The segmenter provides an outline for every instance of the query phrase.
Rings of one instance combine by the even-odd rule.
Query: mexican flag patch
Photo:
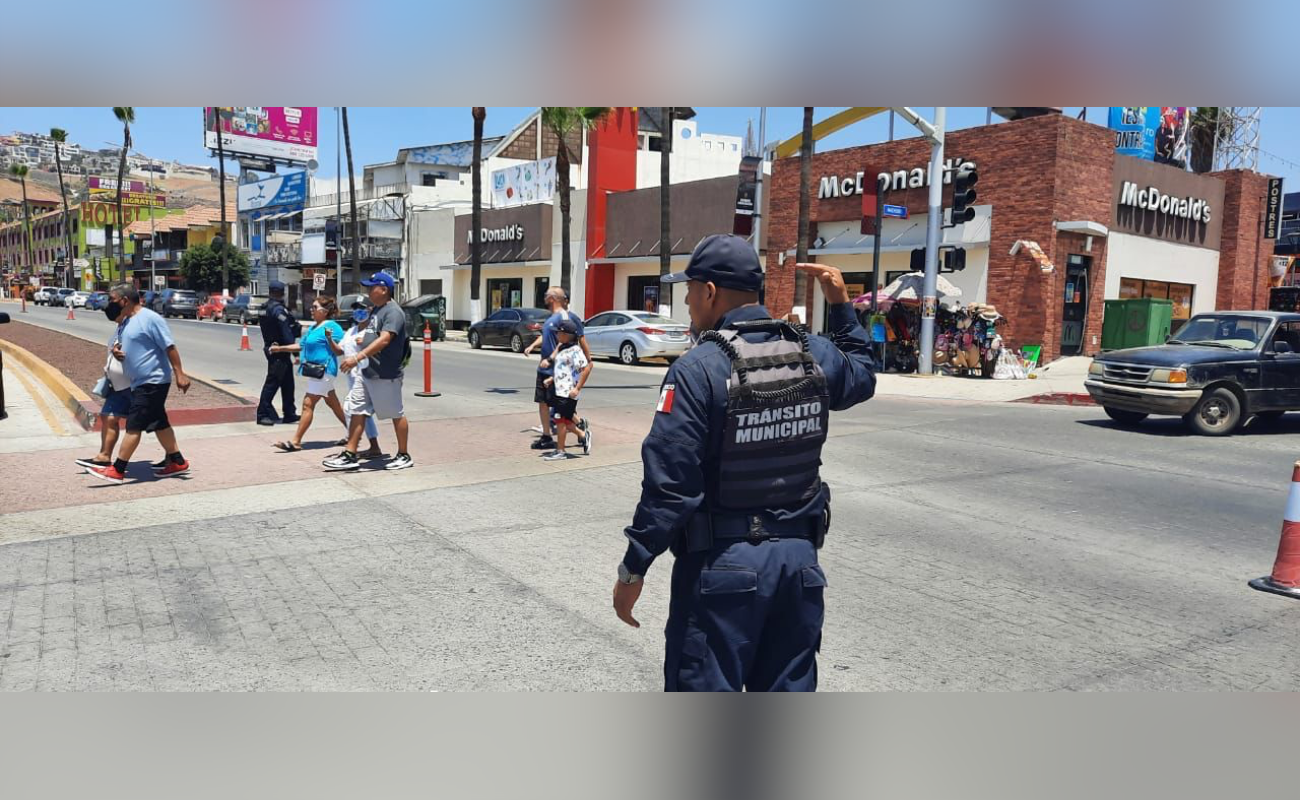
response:
[[[675,384],[665,384],[662,389],[656,410],[661,413],[670,414],[672,410],[675,392]]]

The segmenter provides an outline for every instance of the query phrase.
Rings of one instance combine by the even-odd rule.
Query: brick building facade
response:
[[[1111,130],[1061,115],[1050,115],[947,133],[944,163],[954,169],[967,161],[978,167],[977,220],[944,232],[944,242],[967,248],[968,270],[949,276],[963,288],[962,300],[993,303],[1007,319],[1003,334],[1011,347],[1041,343],[1046,358],[1099,350],[1104,300],[1124,296],[1168,296],[1185,315],[1207,310],[1265,308],[1271,243],[1260,238],[1267,175],[1240,171],[1203,175],[1116,155]],[[929,158],[928,142],[916,138],[813,154],[809,256],[864,276],[870,262],[871,238],[858,233],[862,199],[854,184],[881,173],[887,185],[886,202],[909,207],[911,220],[887,220],[882,242],[882,283],[906,270],[911,249],[923,244],[928,190],[923,180]],[[798,218],[799,161],[796,155],[773,164],[767,266],[767,305],[778,316],[801,307],[816,328],[822,317],[820,288],[809,282],[802,297],[795,297],[794,258]],[[1148,189],[1173,210],[1139,208],[1132,199]],[[1207,208],[1207,221],[1189,219],[1191,210]],[[950,177],[945,179],[943,207],[951,205]]]

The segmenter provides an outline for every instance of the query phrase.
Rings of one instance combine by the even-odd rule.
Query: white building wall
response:
[[[1141,236],[1111,232],[1108,239],[1104,299],[1119,299],[1121,278],[1134,278],[1194,285],[1191,314],[1215,311],[1220,251],[1166,242]]]
[[[743,153],[743,139],[739,137],[699,133],[695,121],[675,121],[673,149],[670,155],[670,179],[673,184],[737,174]],[[637,155],[637,189],[659,186],[660,170],[660,153],[656,151],[640,150]]]

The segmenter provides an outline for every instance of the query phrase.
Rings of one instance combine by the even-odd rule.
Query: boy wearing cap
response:
[[[384,272],[377,272],[361,282],[369,291],[369,298],[372,304],[369,329],[364,336],[365,343],[355,355],[345,357],[339,366],[346,373],[361,368],[361,382],[349,394],[344,413],[350,416],[348,441],[343,452],[321,462],[325,469],[333,471],[348,471],[360,469],[361,460],[357,452],[367,418],[392,419],[397,442],[397,453],[385,466],[385,470],[401,470],[413,466],[412,458],[407,451],[409,426],[404,414],[402,399],[402,379],[406,349],[409,345],[404,314],[393,300],[395,282],[392,276]],[[362,369],[359,364],[368,359],[369,363]]]
[[[547,461],[562,461],[569,457],[565,449],[567,434],[571,431],[576,435],[586,454],[590,454],[592,447],[592,434],[590,430],[583,434],[578,425],[576,411],[579,393],[585,384],[593,366],[577,342],[578,328],[572,319],[563,319],[555,325],[558,345],[553,358],[553,375],[544,380],[549,396],[549,401],[557,416],[557,449],[542,457]]]

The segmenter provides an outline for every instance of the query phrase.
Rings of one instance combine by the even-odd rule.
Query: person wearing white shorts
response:
[[[368,305],[362,302],[353,302],[352,307],[354,324],[345,334],[342,342],[343,358],[356,357],[364,340],[370,317],[370,310]],[[358,453],[358,459],[378,458],[384,456],[378,440],[378,429],[373,415],[365,415],[364,432],[369,441],[369,449]],[[345,417],[349,426],[353,415],[350,409],[353,403],[352,394],[360,385],[361,380],[359,372],[368,366],[368,359],[360,359],[357,369],[345,373],[348,385],[348,391],[343,404]],[[341,444],[346,444],[346,439]]]
[[[338,369],[337,356],[343,353],[341,342],[343,335],[341,327],[331,319],[336,303],[331,297],[321,296],[312,304],[311,311],[314,324],[304,332],[298,344],[273,345],[268,349],[272,353],[296,352],[300,354],[299,374],[307,379],[306,395],[296,431],[290,439],[274,443],[274,447],[285,452],[301,451],[302,439],[314,420],[314,408],[322,398],[345,428],[348,423],[341,404],[333,388]]]

